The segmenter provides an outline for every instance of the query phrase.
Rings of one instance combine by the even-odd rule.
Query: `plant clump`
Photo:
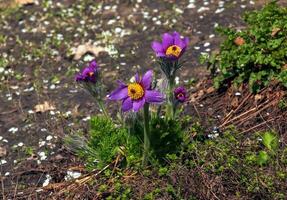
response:
[[[243,83],[248,83],[250,87],[250,90],[256,93],[263,87],[268,85],[272,81],[277,81],[287,87],[287,36],[287,8],[281,7],[274,1],[258,11],[247,12],[243,18],[247,25],[246,29],[238,30],[235,28],[226,28],[220,27],[217,29],[219,33],[226,37],[225,41],[221,44],[220,52],[209,57],[209,58],[203,57],[202,61],[208,60],[208,65],[212,72],[214,77],[214,84],[216,88],[233,84],[238,86]]]

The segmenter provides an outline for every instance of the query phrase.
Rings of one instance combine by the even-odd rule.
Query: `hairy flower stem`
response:
[[[150,147],[150,133],[149,116],[149,105],[147,102],[144,106],[144,150],[142,164],[144,166],[146,166],[148,162],[148,158]]]
[[[175,115],[175,111],[174,100],[173,93],[175,82],[175,75],[178,63],[178,61],[175,61],[175,62],[171,64],[170,74],[168,78],[168,91],[167,96],[168,100],[167,105],[167,118],[170,119],[174,119]]]
[[[106,118],[108,119],[110,117],[106,110],[103,102],[101,101],[103,100],[99,100],[98,98],[97,103],[100,109],[103,113]]]
[[[175,114],[174,113],[173,97],[174,81],[173,75],[172,78],[171,77],[168,81],[168,87],[167,96],[168,100],[167,105],[167,118],[169,119],[173,119]]]

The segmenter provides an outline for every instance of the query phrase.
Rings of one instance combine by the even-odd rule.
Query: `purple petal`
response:
[[[178,32],[174,32],[173,34],[174,40],[174,44],[178,46],[182,49],[185,49],[187,46],[189,42],[189,41],[188,37],[186,37],[183,39],[181,39],[181,37],[179,33]]]
[[[169,46],[173,45],[174,41],[174,37],[173,39],[172,35],[168,34],[169,33],[164,33],[162,37],[162,46],[164,50],[165,51]]]
[[[144,106],[145,102],[145,98],[142,98],[142,99],[135,101],[133,101],[133,109],[136,113],[137,112]]]
[[[151,103],[160,103],[164,101],[164,97],[163,94],[160,93],[160,92],[153,90],[146,90],[145,92],[145,96],[146,102]]]
[[[140,82],[140,78],[138,73],[136,73],[135,78],[135,79],[137,83]]]
[[[152,44],[152,49],[157,53],[164,53],[164,50],[162,44],[158,42],[154,41]]]
[[[125,112],[131,110],[133,107],[133,103],[131,99],[132,98],[127,97],[129,98],[124,99],[123,103],[122,104],[122,111]]]
[[[96,69],[98,66],[95,60],[94,60],[90,62],[89,65],[90,68]]]
[[[87,76],[89,73],[93,72],[94,74],[94,69],[90,68],[91,67],[87,67],[83,69],[82,74],[83,76]]]
[[[189,38],[187,37],[186,36],[183,40],[186,46],[189,44]]]
[[[166,57],[166,54],[163,52],[157,52],[156,55],[158,57]]]
[[[153,72],[152,70],[148,70],[143,76],[141,82],[142,86],[147,90],[148,89],[150,89],[152,80]]]
[[[120,100],[125,99],[128,95],[128,88],[126,87],[120,87],[118,88],[109,95],[108,98],[110,100]]]
[[[82,73],[81,75],[80,73],[76,75],[75,78],[76,81],[83,81],[84,80],[84,76],[83,78]]]
[[[117,82],[120,88],[121,87],[127,87],[127,85],[123,82],[121,80],[117,80]]]
[[[180,42],[179,47],[181,47],[182,50],[183,48],[184,52],[189,43],[189,38],[185,37],[182,41],[181,39],[181,44]]]
[[[178,45],[182,43],[181,37],[180,39],[180,34],[178,32],[174,32],[173,34],[174,40],[174,44],[180,46]]]

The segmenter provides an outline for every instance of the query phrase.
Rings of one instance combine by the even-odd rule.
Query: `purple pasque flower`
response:
[[[188,98],[186,89],[182,86],[180,86],[174,89],[174,96],[177,101],[181,103],[185,103],[183,102],[187,101]]]
[[[144,105],[146,103],[159,103],[163,102],[164,98],[163,94],[155,90],[152,90],[151,88],[153,72],[151,69],[144,74],[142,78],[137,74],[135,76],[135,82],[133,83],[126,84],[120,81],[118,81],[119,85],[119,87],[109,95],[108,94],[108,99],[113,100],[122,100],[122,110],[125,112],[131,110],[131,109],[136,112],[140,110]]]
[[[97,79],[98,71],[98,66],[95,60],[94,60],[90,62],[89,65],[84,68],[81,72],[76,75],[75,80],[78,82],[89,82],[96,83]]]
[[[189,43],[189,39],[186,37],[182,39],[181,38],[180,34],[177,32],[172,33],[174,34],[164,33],[162,36],[162,43],[155,41],[152,44],[152,48],[155,52],[157,57],[162,57],[167,58],[172,60],[176,60],[180,58],[181,56],[185,51]]]

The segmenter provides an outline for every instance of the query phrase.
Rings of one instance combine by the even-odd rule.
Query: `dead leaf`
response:
[[[282,30],[279,28],[273,28],[272,31],[271,36],[273,37],[280,31]]]
[[[239,103],[239,102],[238,98],[233,98],[231,102],[231,106],[234,108],[238,107]]]
[[[258,94],[256,94],[255,97],[255,101],[261,100],[263,97],[262,95]]]
[[[34,107],[36,113],[37,112],[44,112],[52,110],[56,110],[55,109],[54,105],[53,105],[50,103],[46,101],[42,104],[39,104]]]
[[[14,8],[19,6],[23,6],[33,4],[35,3],[35,0],[18,0],[4,1],[6,0],[2,1],[0,0],[0,8],[8,9],[9,8]]]
[[[245,45],[245,41],[242,37],[238,36],[240,37],[237,37],[234,41],[235,44],[239,46],[243,45],[244,43]]]
[[[2,157],[6,156],[7,152],[6,148],[4,147],[0,147],[0,157]]]
[[[25,5],[34,4],[35,2],[35,0],[15,0],[15,4],[18,5],[24,6]]]
[[[204,94],[204,92],[205,91],[201,90],[197,93],[197,99],[201,98]]]
[[[210,87],[206,90],[207,94],[213,93],[215,90],[215,88],[214,87]]]
[[[15,0],[15,3],[23,5],[31,4],[35,3],[34,0]]]
[[[190,102],[192,102],[192,103],[196,102],[196,98],[193,96],[190,97]]]
[[[84,45],[79,45],[78,47],[73,49],[72,52],[73,50],[72,54],[74,55],[74,60],[78,60],[82,58],[81,57],[87,53],[90,53],[94,55],[95,56],[99,56],[97,55],[101,52],[104,52],[105,50],[105,48],[99,46],[95,46],[88,42],[89,43],[82,44]]]
[[[80,104],[77,104],[72,110],[72,115],[74,116],[78,116],[79,114],[79,110]]]

